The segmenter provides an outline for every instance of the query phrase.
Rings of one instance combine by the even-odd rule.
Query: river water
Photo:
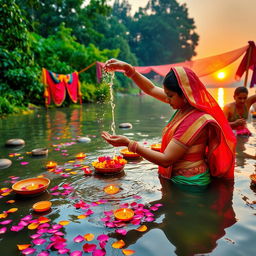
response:
[[[85,104],[81,107],[51,109],[47,111],[40,110],[24,115],[14,115],[0,120],[0,158],[8,158],[12,160],[12,164],[9,168],[0,170],[0,187],[10,188],[15,179],[22,179],[44,175],[50,179],[51,183],[47,191],[37,197],[21,197],[12,193],[1,198],[0,214],[11,208],[18,208],[18,210],[1,219],[0,232],[2,227],[7,227],[7,231],[0,235],[0,247],[2,255],[20,255],[16,244],[31,244],[36,251],[33,256],[46,249],[52,235],[46,229],[42,237],[47,241],[40,245],[33,245],[31,236],[39,230],[30,230],[26,227],[19,231],[11,231],[11,227],[18,224],[21,218],[30,214],[35,219],[41,216],[51,219],[50,225],[56,224],[64,220],[70,223],[61,228],[67,247],[71,252],[80,251],[85,243],[94,244],[100,249],[99,241],[95,238],[104,233],[110,238],[104,247],[107,255],[124,255],[122,249],[129,249],[135,251],[133,255],[148,256],[165,255],[249,255],[255,255],[256,221],[256,187],[251,183],[249,175],[255,172],[256,121],[250,118],[248,125],[253,134],[250,138],[238,138],[235,174],[234,182],[215,181],[204,191],[191,191],[175,186],[168,181],[160,179],[157,174],[157,166],[143,159],[127,162],[124,172],[116,176],[102,176],[94,173],[89,176],[84,175],[81,166],[88,165],[92,171],[91,163],[100,156],[113,156],[115,150],[102,139],[99,134],[104,130],[111,132],[112,112],[110,104]],[[117,96],[115,100],[115,111],[116,133],[125,135],[146,146],[160,142],[162,130],[172,113],[168,105],[157,101],[147,96]],[[142,233],[136,230],[140,225],[129,223],[119,228],[127,231],[126,235],[115,233],[116,228],[106,227],[102,218],[106,217],[104,213],[119,208],[124,203],[141,205],[152,213],[152,218],[146,219],[143,223],[148,229]],[[209,89],[221,106],[232,100],[233,88],[226,89]],[[42,200],[51,200],[52,210],[43,214],[35,214],[31,208],[33,204]],[[27,144],[20,148],[8,148],[4,146],[6,141],[12,138],[23,138]],[[63,171],[62,175],[48,172],[45,167],[47,161],[56,161]],[[76,209],[73,205],[81,200],[85,201],[93,212],[83,219],[78,217],[89,209]],[[33,157],[27,153],[33,149],[47,147],[50,151],[46,157]],[[110,184],[118,185],[121,189],[119,193],[110,196],[103,192],[103,188]],[[74,242],[74,238],[79,235],[83,235],[91,233],[96,237],[91,241]],[[128,122],[134,125],[132,129],[123,130],[118,128],[118,124]],[[126,245],[121,249],[113,248],[111,244],[122,239]],[[91,143],[80,143],[76,141],[77,136],[85,136],[91,139]],[[76,160],[75,155],[81,152],[87,153],[85,160]],[[48,249],[49,255],[59,255],[57,250]],[[54,192],[65,192],[65,185],[71,187],[67,193],[59,194]],[[7,225],[1,222],[11,218],[12,222]],[[9,155],[14,153],[20,153],[13,157]],[[6,202],[10,200],[16,200],[11,204]],[[50,190],[58,185],[56,191]],[[84,252],[83,255],[92,255]]]

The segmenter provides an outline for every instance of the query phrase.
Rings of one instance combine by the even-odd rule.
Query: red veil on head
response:
[[[216,101],[211,95],[195,73],[188,68],[184,67],[173,67],[172,69],[175,73],[179,84],[186,98],[191,105],[197,109],[209,114],[216,120],[216,124],[212,125],[210,130],[209,139],[208,164],[210,169],[211,175],[216,177],[233,178],[234,176],[235,149],[236,145],[236,138],[223,112]]]

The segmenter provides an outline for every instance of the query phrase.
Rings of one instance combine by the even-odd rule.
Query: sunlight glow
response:
[[[220,107],[223,109],[224,105],[224,89],[222,88],[218,88],[218,100],[217,100]]]
[[[219,72],[218,71],[217,77],[220,79],[224,79],[226,77],[226,73],[223,71]]]

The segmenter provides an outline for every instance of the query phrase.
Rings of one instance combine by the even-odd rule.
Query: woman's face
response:
[[[180,96],[175,92],[168,89],[164,87],[164,91],[167,97],[167,100],[172,108],[175,109],[179,109],[183,108],[186,103],[185,98],[182,94],[182,96]]]
[[[237,105],[241,106],[245,104],[248,97],[248,93],[247,93],[244,92],[240,93],[236,95],[234,95],[234,99]]]

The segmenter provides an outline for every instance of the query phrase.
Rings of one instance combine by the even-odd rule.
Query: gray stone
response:
[[[6,141],[5,145],[8,146],[20,146],[25,144],[25,141],[22,139],[14,138],[16,139],[10,139]]]
[[[78,137],[77,140],[78,142],[82,142],[87,143],[91,142],[91,139],[87,137]]]
[[[9,167],[12,163],[12,161],[8,159],[0,159],[0,169],[4,169]]]
[[[132,124],[130,123],[121,123],[120,125],[119,123],[119,128],[126,129],[131,129],[132,128]]]

